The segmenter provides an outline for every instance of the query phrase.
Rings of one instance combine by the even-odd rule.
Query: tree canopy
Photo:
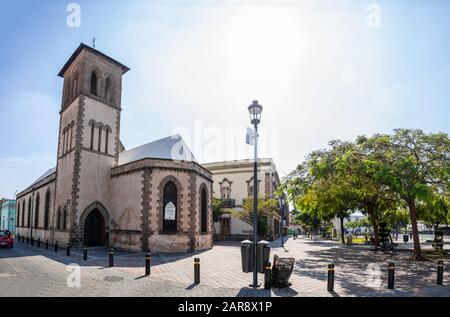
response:
[[[449,215],[450,140],[447,134],[441,133],[427,134],[420,130],[396,129],[392,135],[378,134],[371,137],[359,136],[353,143],[334,140],[329,143],[329,148],[311,152],[299,166],[285,178],[279,191],[286,192],[288,198],[301,213],[311,213],[324,220],[336,217],[341,218],[341,229],[343,230],[342,219],[358,209],[369,217],[374,231],[376,245],[379,245],[378,226],[380,221],[397,222],[404,218],[403,210],[408,209],[413,234],[414,248],[414,259],[422,259],[417,226],[417,220],[436,226],[443,223],[448,223]]]

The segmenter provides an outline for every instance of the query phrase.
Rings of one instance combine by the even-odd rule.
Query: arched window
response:
[[[19,201],[17,206],[16,213],[16,227],[19,227],[20,221],[20,203]]]
[[[40,196],[38,191],[35,202],[34,224],[34,227],[37,228],[38,228],[39,222],[39,214],[40,200]]]
[[[73,136],[73,124],[71,124],[70,128],[69,132],[70,130],[69,137],[69,152],[72,149],[73,141],[72,142]]]
[[[100,124],[99,128],[98,143],[98,152],[101,152],[101,141],[102,131],[102,127]]]
[[[104,97],[107,102],[111,102],[112,101],[111,94],[111,81],[109,77],[108,77],[105,82],[105,86]]]
[[[94,142],[95,122],[96,121],[92,120],[90,121],[91,129],[91,134],[90,145],[90,149],[93,150]]]
[[[63,129],[62,140],[62,155],[66,154],[65,153],[66,141],[66,128]]]
[[[206,233],[207,231],[207,196],[206,189],[203,187],[201,191],[201,231],[202,233]]]
[[[23,200],[22,203],[22,213],[21,226],[24,227],[25,225],[25,200]]]
[[[32,206],[32,202],[31,197],[29,197],[28,204],[28,208],[27,223],[27,227],[31,228],[31,216]]]
[[[95,71],[93,71],[91,75],[90,88],[90,93],[96,96],[98,95],[98,80],[97,75]]]
[[[106,126],[105,129],[106,136],[105,139],[105,153],[108,154],[108,150],[109,136],[110,131],[111,133],[111,128],[108,126]]]
[[[72,80],[70,79],[68,79],[68,84],[66,94],[67,94],[67,98],[68,102],[71,102],[72,100]]]
[[[61,211],[60,207],[58,207],[57,216],[57,225],[56,223],[57,230],[60,230],[61,226],[60,228],[61,220]]]
[[[163,194],[163,232],[168,232],[173,233],[177,231],[177,188],[175,184],[170,180],[164,187]]]
[[[66,230],[67,220],[67,207],[64,207],[63,214],[63,220],[62,229],[65,230]]]
[[[72,92],[72,96],[75,97],[77,96],[78,90],[78,74],[75,74],[73,78]]]
[[[47,230],[48,230],[49,226],[49,220],[50,202],[50,190],[48,190],[45,197],[44,216],[44,229]]]

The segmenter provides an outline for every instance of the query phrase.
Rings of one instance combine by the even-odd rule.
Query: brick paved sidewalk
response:
[[[345,246],[333,241],[313,240],[302,238],[295,240],[289,239],[285,244],[286,249],[280,248],[280,241],[271,242],[271,258],[276,254],[283,257],[294,257],[296,261],[294,271],[290,280],[293,286],[283,289],[273,289],[270,293],[261,289],[255,291],[248,288],[252,280],[252,274],[242,273],[239,242],[217,243],[213,249],[202,252],[179,254],[156,254],[152,256],[151,278],[160,281],[163,286],[165,280],[168,285],[181,285],[193,287],[193,259],[198,256],[201,260],[201,286],[211,290],[209,295],[218,294],[225,296],[336,296],[450,296],[450,283],[448,263],[445,263],[444,286],[436,285],[436,262],[419,262],[409,261],[409,252],[399,252],[391,253],[375,252],[363,246]],[[115,268],[107,268],[108,272],[114,272],[131,276],[138,282],[144,274],[144,253],[115,252]],[[56,255],[51,251],[39,251],[48,257],[64,264],[77,263],[88,268],[101,269],[109,264],[106,250],[89,250],[89,261],[82,261],[80,252],[73,251],[71,257],[66,257],[63,250]],[[330,293],[326,291],[327,265],[332,262],[336,265],[335,293]],[[387,263],[393,261],[396,265],[395,290],[387,290]],[[379,279],[370,278],[379,270]],[[166,293],[162,290],[160,296],[168,296],[174,292]],[[259,281],[263,283],[263,275],[259,273]],[[37,248],[25,246],[27,248]]]

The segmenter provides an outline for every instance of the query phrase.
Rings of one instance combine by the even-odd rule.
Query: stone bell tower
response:
[[[108,56],[82,43],[59,72],[59,76],[64,79],[60,119],[57,165],[57,176],[55,202],[55,214],[53,218],[54,240],[67,241],[78,244],[83,242],[84,234],[83,214],[90,205],[102,206],[104,210],[109,209],[110,168],[117,164],[121,145],[119,138],[120,124],[122,76],[130,69]],[[109,219],[105,219],[105,240],[103,244],[107,244],[107,233],[109,229]],[[107,214],[103,217],[109,218]]]

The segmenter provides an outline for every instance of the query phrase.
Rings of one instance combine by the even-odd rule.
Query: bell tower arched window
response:
[[[98,94],[98,80],[97,75],[95,71],[93,71],[91,75],[90,84],[90,90],[91,94],[95,95],[96,97]]]
[[[108,77],[105,82],[105,86],[104,97],[107,102],[111,102],[112,101],[111,90],[111,79]]]

